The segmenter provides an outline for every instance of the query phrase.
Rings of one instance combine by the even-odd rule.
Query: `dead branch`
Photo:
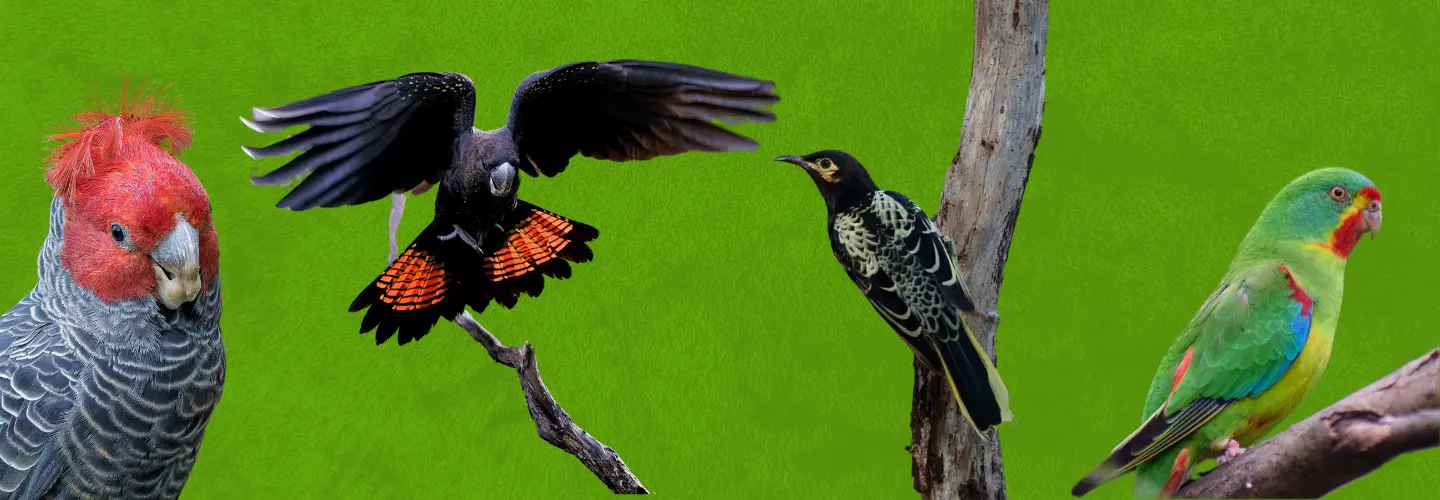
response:
[[[994,356],[997,299],[1012,236],[1040,134],[1044,102],[1045,53],[1048,34],[1048,0],[977,0],[975,4],[975,38],[970,86],[957,154],[952,159],[936,218],[939,228],[956,241],[959,262],[969,280],[969,290],[981,314],[967,314],[965,319],[989,355]],[[983,442],[965,423],[943,376],[917,362],[912,411],[912,472],[915,489],[926,499],[970,499],[999,500],[1007,497],[998,434],[992,428]]]
[[[1440,380],[1440,347],[1315,414],[1183,487],[1178,496],[1186,498],[1318,498],[1374,470],[1402,454],[1440,446],[1440,402],[1437,398],[1437,384]]]
[[[576,457],[614,493],[645,494],[649,493],[614,450],[598,441],[577,425],[554,399],[540,378],[533,348],[527,341],[520,347],[505,346],[466,311],[456,317],[455,322],[469,333],[474,340],[483,345],[493,360],[517,371],[528,409],[541,439]]]

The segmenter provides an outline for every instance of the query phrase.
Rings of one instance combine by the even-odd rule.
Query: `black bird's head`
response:
[[[470,187],[474,192],[482,193],[495,198],[513,198],[518,190],[519,179],[517,166],[521,164],[514,144],[505,137],[495,134],[481,132],[470,134],[457,142],[456,146],[461,152],[460,165],[473,164],[476,169],[476,185]]]
[[[842,200],[851,194],[867,194],[877,189],[865,168],[853,157],[847,153],[837,150],[824,150],[804,156],[782,155],[775,160],[797,165],[805,169],[829,204]]]
[[[463,136],[456,142],[457,166],[447,171],[437,201],[437,211],[442,205],[453,215],[464,218],[486,219],[482,215],[492,216],[506,213],[515,206],[520,180],[517,167],[519,160],[507,143],[481,133]]]
[[[492,196],[499,197],[514,197],[517,191],[519,180],[516,167],[511,162],[502,162],[496,165],[492,165],[488,166],[488,178],[486,184],[486,188]]]

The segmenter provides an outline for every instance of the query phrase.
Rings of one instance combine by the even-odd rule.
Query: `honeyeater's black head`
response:
[[[866,195],[878,189],[865,169],[853,156],[838,150],[825,150],[802,156],[781,156],[775,159],[803,167],[815,183],[828,205],[832,205],[858,195]]]

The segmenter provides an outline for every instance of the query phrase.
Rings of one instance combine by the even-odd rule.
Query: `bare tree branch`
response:
[[[598,441],[577,425],[554,399],[540,378],[533,348],[527,341],[522,347],[505,346],[466,311],[456,317],[455,322],[469,333],[474,340],[483,345],[493,360],[516,370],[526,399],[526,403],[540,437],[554,446],[576,457],[598,478],[615,493],[645,494],[649,493],[614,450]]]
[[[1437,397],[1437,385],[1440,381],[1440,347],[1315,414],[1183,487],[1177,496],[1188,498],[1318,498],[1378,468],[1393,458],[1406,453],[1440,446],[1440,401]]]
[[[956,241],[959,261],[968,278],[969,289],[978,309],[987,314],[967,314],[966,320],[989,355],[993,355],[998,295],[1010,244],[1040,133],[1044,102],[1045,53],[1048,34],[1048,0],[977,0],[975,4],[975,37],[971,81],[958,151],[949,168],[936,220],[942,230]],[[943,375],[928,369],[917,360],[911,421],[914,488],[926,499],[1006,499],[1004,474],[998,435],[992,428],[983,441],[966,425]]]

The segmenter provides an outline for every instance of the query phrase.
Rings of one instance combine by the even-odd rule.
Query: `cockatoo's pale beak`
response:
[[[516,168],[509,163],[505,162],[498,166],[490,173],[489,186],[491,193],[495,196],[504,196],[509,194],[514,186],[516,177]]]
[[[178,215],[176,226],[160,243],[151,255],[152,267],[156,277],[156,296],[160,303],[170,310],[176,310],[185,304],[193,301],[198,297],[201,287],[201,269],[199,263],[199,232],[190,224]]]

